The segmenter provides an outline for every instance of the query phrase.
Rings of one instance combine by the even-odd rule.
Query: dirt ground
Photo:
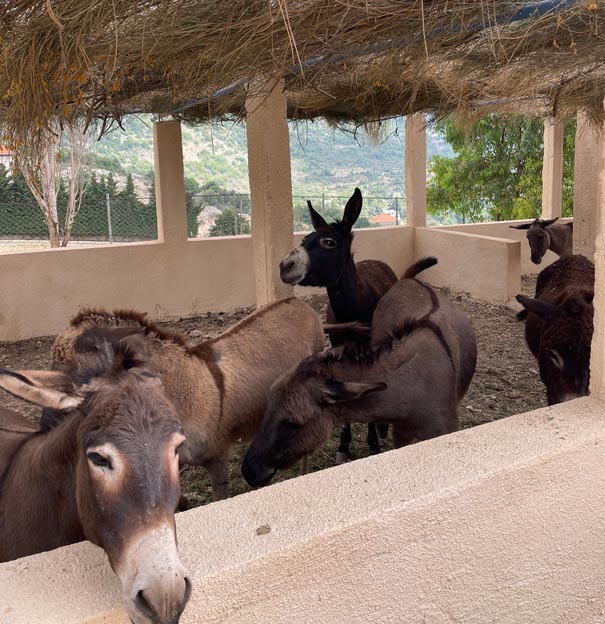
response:
[[[536,361],[527,348],[523,335],[524,324],[517,321],[513,310],[503,306],[493,305],[473,299],[465,293],[452,293],[443,288],[445,293],[460,303],[470,318],[477,335],[478,349],[478,360],[476,372],[468,392],[462,401],[459,413],[461,428],[471,427],[546,405],[544,388],[540,380]],[[49,353],[53,336],[10,343],[0,343],[0,367],[12,369],[45,368],[49,366]],[[238,310],[232,313],[210,313],[197,317],[161,323],[162,325],[185,333],[191,341],[199,341],[218,334],[248,314],[252,308]],[[183,491],[193,507],[210,501],[209,481],[203,468],[184,467],[181,474]],[[329,443],[309,457],[309,471],[332,467],[338,440],[337,427]],[[250,489],[241,476],[239,469],[245,448],[235,449],[230,465],[230,496]],[[14,408],[36,421],[40,411],[2,392],[3,405]],[[354,451],[359,458],[369,454],[365,439],[367,428],[362,425],[354,425]],[[307,300],[325,319],[326,296],[316,296]],[[522,290],[527,294],[534,295],[535,278],[524,278]],[[279,474],[276,481],[298,475],[298,468]]]

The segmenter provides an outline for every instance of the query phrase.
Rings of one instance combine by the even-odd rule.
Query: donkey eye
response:
[[[110,459],[105,457],[100,454],[96,452],[90,452],[86,454],[88,459],[94,466],[102,468],[112,469],[112,465]]]
[[[332,248],[336,247],[336,243],[337,244],[335,240],[330,238],[322,238],[320,242],[321,246],[325,247],[326,248]]]

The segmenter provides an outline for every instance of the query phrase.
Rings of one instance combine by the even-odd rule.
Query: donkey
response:
[[[73,367],[77,370],[87,366],[88,357],[94,356],[99,337],[112,343],[126,335],[136,333],[140,336],[148,366],[161,377],[168,395],[173,402],[187,438],[180,451],[180,458],[183,463],[203,466],[209,471],[215,500],[226,498],[228,491],[228,460],[230,447],[235,443],[253,439],[264,413],[269,388],[279,375],[308,356],[324,348],[324,336],[321,321],[310,305],[292,296],[264,306],[215,338],[191,346],[182,334],[161,329],[142,314],[131,311],[112,312],[85,310],[72,320],[70,329],[56,338],[51,352],[55,365]]]
[[[535,299],[519,294],[516,298],[525,308],[517,317],[526,318],[525,335],[529,349],[538,361],[541,378],[546,387],[548,405],[552,405],[589,394],[590,358],[593,330],[594,264],[582,255],[568,255],[542,270],[538,277]]]
[[[294,285],[327,287],[328,299],[327,324],[354,322],[370,323],[378,302],[398,279],[387,263],[369,259],[355,264],[351,248],[353,238],[352,229],[360,214],[362,206],[362,194],[356,187],[353,194],[346,204],[342,221],[329,224],[313,208],[311,202],[307,201],[312,223],[315,231],[305,237],[300,245],[284,258],[280,264],[280,275],[283,282]],[[350,424],[346,423],[342,428],[336,462],[343,463],[351,458],[350,450],[351,432]],[[331,346],[340,346],[350,339],[359,342],[366,339],[354,333],[345,331],[330,335]],[[375,424],[369,422],[367,442],[372,453],[381,452]],[[388,428],[383,426],[378,428],[382,439],[386,438]]]
[[[535,264],[540,264],[544,256],[549,249],[561,257],[572,253],[573,237],[573,222],[569,222],[565,224],[555,224],[559,217],[547,220],[535,219],[532,223],[510,226],[510,228],[522,230],[527,230],[527,237],[531,252],[531,261]]]
[[[368,344],[349,344],[311,356],[278,379],[271,389],[267,409],[260,428],[244,459],[241,472],[251,486],[266,485],[278,470],[287,467],[326,442],[334,423],[350,421],[367,422],[371,419],[392,424],[394,445],[398,447],[454,431],[458,428],[457,406],[467,390],[474,373],[477,353],[475,335],[468,319],[458,306],[412,276],[436,262],[433,257],[418,262],[408,270],[408,275],[393,286],[377,305],[372,326],[372,341]]]
[[[96,366],[76,376],[57,371],[12,371],[0,369],[0,387],[25,400],[70,415],[45,434],[14,412],[0,407],[0,563],[87,539],[104,549],[114,570],[122,582],[124,600],[131,621],[137,624],[172,624],[177,622],[190,596],[191,584],[177,553],[174,514],[179,498],[179,450],[185,438],[173,406],[166,396],[160,380],[145,364],[131,344],[119,343],[111,349],[105,344],[106,358],[99,355]]]

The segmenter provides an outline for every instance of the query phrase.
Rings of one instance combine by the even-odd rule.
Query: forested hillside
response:
[[[355,134],[332,129],[325,122],[302,122],[290,124],[293,189],[294,195],[348,194],[358,185],[367,195],[400,196],[404,194],[404,119],[390,123],[386,138],[375,145],[362,130]],[[226,123],[191,127],[183,126],[183,147],[186,175],[201,187],[211,182],[240,193],[248,193],[246,132],[243,124]],[[111,171],[118,180],[124,179],[128,173],[134,174],[137,190],[145,191],[153,165],[152,121],[146,117],[132,117],[124,123],[125,131],[117,130],[104,137],[93,145],[95,169],[101,174]],[[434,155],[450,156],[452,151],[439,134],[429,130],[427,138],[427,157]]]

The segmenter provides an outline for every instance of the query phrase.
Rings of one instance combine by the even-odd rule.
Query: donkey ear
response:
[[[315,231],[316,231],[320,228],[324,227],[328,227],[328,224],[320,214],[313,209],[311,201],[307,200],[307,203],[312,223]]]
[[[560,217],[554,217],[556,218],[544,220],[539,222],[539,225],[543,228],[545,228],[551,225],[556,222],[559,218]]]
[[[84,397],[75,394],[70,376],[58,371],[12,371],[0,368],[0,387],[17,397],[39,406],[64,411],[75,408],[82,402]]]
[[[345,207],[342,223],[345,228],[350,231],[360,215],[363,201],[361,192],[359,188],[355,188],[354,193],[348,201]]]
[[[323,400],[327,403],[332,404],[345,401],[355,400],[371,393],[381,391],[387,389],[387,384],[383,382],[366,383],[356,382],[345,382],[337,380],[328,380],[325,385],[322,394]]]
[[[521,230],[526,230],[530,228],[532,224],[533,223],[525,223],[527,224],[513,225],[509,225],[509,228]]]
[[[523,305],[526,310],[535,314],[545,321],[551,321],[560,316],[564,311],[558,306],[537,299],[533,299],[524,295],[518,294],[516,297],[517,301]]]

